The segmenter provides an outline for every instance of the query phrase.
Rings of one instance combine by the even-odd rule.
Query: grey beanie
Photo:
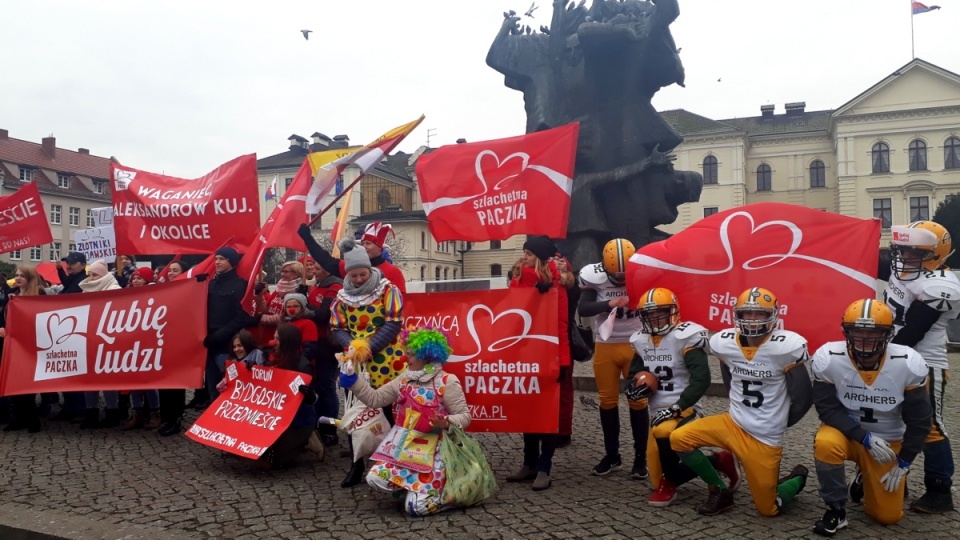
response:
[[[283,298],[284,308],[287,302],[294,300],[301,304],[302,309],[307,309],[308,305],[306,296],[302,294],[298,293],[289,293]]]
[[[350,238],[344,238],[339,244],[345,266],[345,271],[348,272],[353,269],[360,268],[371,268],[372,266],[369,258],[365,250],[358,247],[355,240]]]

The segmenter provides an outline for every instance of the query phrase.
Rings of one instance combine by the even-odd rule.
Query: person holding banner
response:
[[[92,391],[85,391],[84,396],[86,410],[84,420],[80,425],[80,429],[110,428],[119,426],[122,418],[119,408],[119,393],[115,391],[104,391],[103,395],[106,407],[103,422],[100,421],[100,392]],[[110,273],[106,262],[102,259],[98,259],[91,264],[87,271],[88,277],[80,282],[79,286],[84,293],[88,293],[119,289],[121,288],[114,274]]]
[[[12,418],[9,424],[3,428],[4,433],[25,429],[30,433],[38,433],[41,429],[40,417],[36,402],[36,393],[11,396]],[[40,277],[34,266],[20,266],[16,268],[13,288],[3,295],[4,303],[0,308],[5,308],[7,303],[19,296],[36,296],[45,294],[41,286]],[[7,309],[0,309],[0,344],[7,337],[5,313]]]
[[[172,281],[188,270],[191,266],[185,262],[181,260],[176,260],[169,263],[167,267],[166,281]]]
[[[318,334],[318,351],[314,377],[311,382],[312,387],[318,391],[317,415],[331,418],[338,418],[340,405],[336,389],[339,367],[335,354],[340,351],[330,336],[330,323],[331,307],[343,285],[342,279],[332,275],[319,265],[315,265],[314,276],[316,283],[311,287],[308,297],[308,305],[313,312]],[[318,427],[320,438],[326,446],[333,446],[339,443],[336,426],[328,424],[323,424]]]
[[[115,270],[115,278],[122,288],[127,286],[131,277],[136,270],[136,258],[132,255],[118,255],[116,259]]]
[[[741,461],[757,511],[764,516],[776,516],[805,486],[809,470],[802,465],[796,465],[788,476],[778,481],[785,430],[801,419],[812,405],[812,387],[805,363],[809,360],[806,339],[794,332],[777,329],[779,303],[771,291],[755,286],[738,295],[733,311],[736,327],[716,333],[710,339],[710,348],[721,363],[721,375],[729,393],[729,412],[703,418],[680,427],[670,435],[671,446],[685,464],[710,486],[708,498],[696,511],[702,515],[713,516],[734,506],[734,486],[726,483],[699,448],[707,446],[730,450]]]
[[[133,407],[127,420],[120,427],[124,431],[141,428],[151,430],[159,428],[161,424],[159,409],[159,390],[136,390],[129,393]],[[136,269],[130,277],[128,287],[142,287],[153,283],[154,273],[150,267],[141,267]],[[148,408],[144,408],[145,402]]]
[[[346,352],[353,348],[353,355],[367,371],[373,388],[378,388],[394,380],[407,366],[397,339],[401,329],[403,301],[399,288],[383,275],[378,268],[373,267],[366,251],[356,245],[354,239],[346,238],[339,243],[347,276],[331,310],[330,326],[338,343]],[[362,483],[365,468],[363,457],[355,461],[341,485],[344,489]],[[384,410],[385,415],[392,424],[392,414],[389,408]]]
[[[446,430],[452,425],[465,429],[471,422],[470,411],[460,382],[456,375],[446,373],[443,369],[451,351],[447,338],[440,330],[428,327],[405,329],[400,336],[400,342],[406,354],[407,368],[400,376],[377,389],[360,382],[351,360],[341,363],[340,385],[355,393],[361,402],[372,408],[388,407],[397,403],[397,421],[372,456],[374,463],[366,477],[367,483],[373,488],[388,493],[407,491],[404,508],[410,516],[423,516],[443,511],[454,507],[444,504],[443,494],[447,473],[440,446]]]
[[[609,241],[603,248],[603,261],[583,267],[579,274],[579,282],[582,292],[578,309],[582,317],[598,317],[594,329],[595,344],[593,366],[600,404],[599,413],[604,442],[605,455],[592,470],[592,475],[603,476],[622,467],[620,452],[620,424],[619,406],[621,378],[627,378],[635,352],[630,342],[631,336],[642,330],[642,325],[635,309],[630,309],[625,277],[628,260],[636,250],[632,243],[626,239],[618,238]],[[647,449],[649,418],[646,399],[628,400],[630,424],[634,442],[634,457],[631,476],[637,479],[647,478]],[[612,315],[612,327],[609,333],[601,332],[601,327],[609,327]]]
[[[226,245],[215,252],[214,265],[216,273],[210,281],[207,298],[207,335],[202,344],[207,350],[207,358],[205,378],[210,401],[215,400],[219,394],[215,386],[223,377],[226,360],[229,356],[233,337],[238,331],[254,323],[254,319],[244,311],[241,302],[247,290],[247,282],[237,274],[236,267],[239,263],[241,256],[237,250]]]
[[[545,314],[545,316],[557,316],[560,322],[558,335],[560,343],[559,352],[560,375],[558,380],[562,381],[570,369],[571,362],[568,335],[568,313],[566,288],[573,283],[574,278],[570,272],[561,273],[554,259],[558,251],[556,245],[547,236],[535,236],[528,239],[523,245],[523,254],[520,260],[514,265],[509,286],[513,288],[535,287],[542,295],[555,287],[559,294],[559,307],[557,315]],[[560,436],[556,434],[540,434],[524,433],[523,465],[519,470],[507,477],[507,482],[520,482],[533,480],[532,489],[536,491],[547,490],[551,484],[552,459]],[[543,404],[548,407],[560,406],[559,402],[554,404]]]
[[[394,234],[391,225],[375,222],[366,226],[360,238],[361,244],[371,262],[372,266],[380,271],[382,275],[397,287],[401,293],[406,293],[405,282],[405,277],[402,271],[384,258],[383,247],[388,234]],[[298,230],[298,234],[304,242],[310,254],[319,266],[323,268],[332,275],[343,278],[348,271],[345,267],[345,260],[335,258],[321,246],[312,236],[310,227],[305,224],[301,224]]]
[[[922,356],[929,370],[929,399],[933,409],[933,428],[928,435],[924,451],[924,484],[927,492],[909,505],[912,511],[924,513],[942,513],[954,510],[951,486],[954,473],[954,459],[948,435],[944,426],[943,404],[949,369],[947,353],[947,323],[960,315],[960,280],[946,265],[948,257],[953,253],[951,236],[945,227],[933,221],[918,221],[905,226],[892,226],[891,264],[880,267],[880,279],[887,279],[888,283],[883,293],[883,300],[895,314],[895,334],[891,343],[912,347]],[[855,498],[862,497],[863,487],[860,477],[855,479],[851,487],[851,495]]]
[[[136,287],[153,284],[155,277],[153,270],[148,267],[139,267],[129,276],[127,287]]]
[[[86,267],[87,259],[83,253],[71,252],[65,257],[61,259],[62,265],[57,265],[57,272],[63,287],[58,294],[74,294],[83,292],[79,285],[81,281],[87,278]],[[50,420],[76,421],[82,421],[85,407],[83,392],[63,392],[63,404],[60,410]]]

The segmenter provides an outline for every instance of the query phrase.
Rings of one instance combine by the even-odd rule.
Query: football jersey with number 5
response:
[[[731,372],[730,402],[729,412],[735,423],[761,442],[771,446],[782,446],[791,402],[787,393],[786,372],[790,369],[807,369],[803,364],[809,360],[806,340],[795,332],[784,330],[774,330],[763,344],[756,348],[740,347],[738,332],[734,327],[714,334],[710,340],[710,350]]]
[[[902,417],[902,407],[904,400],[904,393],[908,390],[925,385],[927,369],[922,358],[912,349],[903,345],[890,344],[878,370],[860,371],[848,355],[846,341],[828,342],[820,347],[813,356],[812,367],[815,380],[834,385],[839,400],[847,409],[851,417],[859,420],[862,428],[888,441],[898,441],[902,439],[906,427]]]
[[[929,368],[949,369],[946,347],[947,337],[946,333],[948,322],[960,316],[960,279],[948,268],[934,271],[922,271],[915,280],[902,281],[895,275],[891,275],[883,294],[883,300],[895,314],[895,331],[899,332],[905,324],[905,315],[914,301],[920,301],[942,313],[938,320],[913,347],[921,356]]]

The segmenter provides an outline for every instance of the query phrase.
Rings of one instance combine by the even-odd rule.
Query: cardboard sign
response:
[[[88,229],[73,231],[73,239],[76,246],[76,251],[82,253],[86,256],[87,261],[92,262],[98,259],[103,259],[110,260],[116,257],[116,245],[114,228],[111,224]]]
[[[299,372],[255,365],[249,368],[242,362],[228,362],[226,369],[227,388],[206,410],[186,432],[187,437],[208,446],[253,459],[259,458],[290,425],[303,399],[298,390],[299,386],[309,384],[311,376]]]

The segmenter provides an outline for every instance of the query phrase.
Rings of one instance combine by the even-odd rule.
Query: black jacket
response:
[[[57,294],[64,294],[81,293],[83,292],[79,285],[79,283],[88,277],[85,270],[79,273],[73,274],[67,274],[59,264],[57,270],[63,289]]]
[[[214,276],[210,281],[208,289],[207,338],[204,344],[212,352],[219,352],[228,353],[233,336],[243,328],[255,324],[255,319],[242,310],[241,303],[247,287],[247,281],[238,276],[235,269]]]

